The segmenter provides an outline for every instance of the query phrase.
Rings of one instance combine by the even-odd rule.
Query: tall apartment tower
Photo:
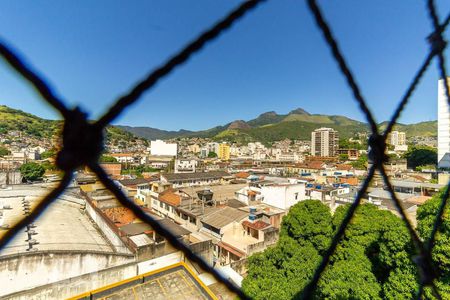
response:
[[[321,128],[314,130],[311,134],[311,156],[321,156],[323,157],[336,156],[339,145],[339,135],[337,131],[331,128]]]
[[[449,106],[447,101],[445,92],[444,79],[440,79],[438,82],[438,168],[450,168],[450,113]],[[450,77],[447,77],[447,84],[450,84]]]

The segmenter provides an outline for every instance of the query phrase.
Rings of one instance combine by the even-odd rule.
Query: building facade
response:
[[[219,159],[224,160],[229,160],[230,158],[230,147],[229,145],[225,143],[221,143],[218,148],[218,152],[217,154]]]
[[[151,155],[176,156],[177,156],[177,144],[175,143],[167,143],[161,140],[157,140],[155,141],[151,141],[150,145],[150,149]]]
[[[316,156],[327,157],[336,156],[339,145],[339,135],[337,131],[331,128],[321,128],[314,130],[311,134],[311,155]]]
[[[445,92],[444,79],[440,79],[438,83],[438,168],[450,168],[450,115],[449,106],[446,97]],[[450,77],[447,77],[447,84],[450,80]]]

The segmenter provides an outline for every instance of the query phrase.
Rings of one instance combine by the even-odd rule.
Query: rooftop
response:
[[[201,220],[202,223],[207,224],[213,227],[217,228],[221,228],[233,222],[242,220],[244,218],[248,215],[248,213],[237,209],[226,206],[208,215]]]
[[[148,184],[150,180],[143,178],[136,178],[134,179],[125,179],[119,180],[120,184],[124,185],[125,186],[135,186],[141,184]]]
[[[209,188],[213,193],[213,199],[216,200],[220,200],[231,199],[235,198],[235,192],[241,189],[246,186],[248,185],[246,184],[232,184],[228,185],[216,185],[208,186],[208,190]],[[188,188],[183,188],[182,190],[190,196],[194,198],[197,198],[197,191],[200,189],[197,187],[190,187]]]
[[[165,178],[169,181],[182,181],[186,180],[203,179],[213,179],[232,176],[228,173],[223,171],[212,171],[210,172],[206,172],[184,173],[170,173],[161,174],[161,176]]]
[[[205,285],[190,269],[186,264],[181,262],[158,270],[133,277],[77,296],[72,299],[108,299],[120,300],[123,299],[212,299],[217,299],[213,293]]]
[[[114,252],[109,244],[85,214],[80,211],[83,206],[84,200],[76,194],[69,190],[54,202],[48,208],[34,223],[35,227],[31,228],[36,234],[31,237],[39,243],[33,247],[41,251],[46,250],[98,251]],[[20,219],[24,217],[24,211],[23,200],[29,202],[31,210],[42,197],[50,191],[50,188],[45,188],[38,185],[29,185],[23,186],[21,185],[9,190],[0,190],[0,202],[3,206],[9,205],[12,209],[3,209],[3,219],[0,219],[0,224],[12,226]],[[28,234],[22,229],[12,241],[7,244],[5,248],[0,251],[0,256],[25,252],[28,247],[28,242],[24,241],[28,238]],[[5,229],[0,229],[0,234],[4,233]]]
[[[445,187],[445,185],[432,183],[426,183],[410,181],[392,180],[390,180],[392,185],[392,186],[397,187],[416,188],[421,188],[421,187],[425,188],[440,189],[444,187]]]

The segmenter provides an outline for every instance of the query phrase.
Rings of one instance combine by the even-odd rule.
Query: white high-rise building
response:
[[[438,168],[450,168],[450,113],[449,106],[447,101],[445,92],[444,79],[440,79],[438,83]],[[450,77],[447,77],[447,83],[450,84]]]
[[[331,128],[321,128],[314,130],[311,134],[311,156],[321,156],[323,157],[336,156],[339,145],[339,135],[337,131]]]

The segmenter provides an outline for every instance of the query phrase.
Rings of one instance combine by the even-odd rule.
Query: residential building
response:
[[[307,199],[306,194],[306,182],[300,181],[279,183],[268,181],[250,183],[249,185],[236,192],[236,199],[247,205],[255,205],[261,203],[269,205],[276,208],[286,210],[300,201]]]
[[[444,79],[440,79],[438,83],[438,168],[450,168],[450,114],[449,105],[445,93]],[[447,77],[447,83],[449,86],[450,77]]]
[[[172,174],[161,174],[161,182],[166,183],[171,183],[174,188],[194,186],[198,186],[220,184],[225,183],[233,178],[229,173],[221,171],[212,171],[210,172],[182,173]]]
[[[175,161],[174,172],[177,173],[191,173],[196,172],[196,168],[198,164],[198,160],[194,159],[176,159]]]
[[[213,152],[217,154],[219,151],[219,143],[215,142],[210,142],[212,143],[208,143],[207,142],[206,147],[208,151],[208,153],[211,152]]]
[[[394,146],[399,146],[406,145],[406,133],[404,132],[396,131],[392,131],[388,136],[387,143]]]
[[[175,143],[167,143],[161,140],[150,141],[150,149],[151,155],[156,155],[161,156],[159,155],[166,156],[177,156],[177,144]]]
[[[329,157],[336,156],[339,145],[339,135],[337,131],[331,128],[321,128],[314,130],[311,134],[311,155],[314,156]]]
[[[229,160],[230,158],[230,147],[229,145],[225,143],[221,143],[218,148],[218,152],[217,154],[219,159],[224,160]]]
[[[109,163],[104,162],[100,163],[100,165],[109,176],[120,176],[121,174],[122,164],[118,162],[113,162]]]

